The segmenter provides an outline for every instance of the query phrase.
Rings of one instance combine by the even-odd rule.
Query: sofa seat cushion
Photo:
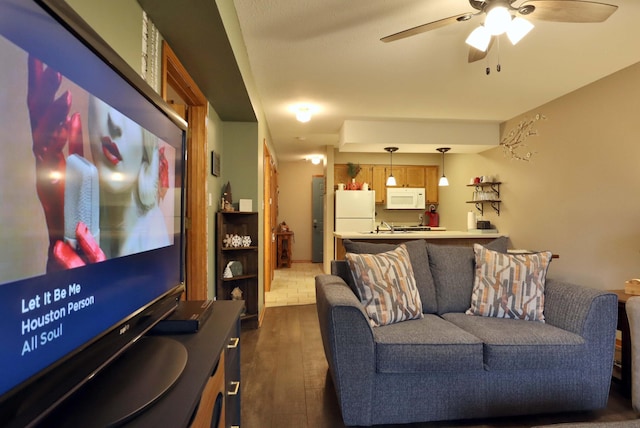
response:
[[[507,319],[475,316],[458,313],[443,314],[443,318],[482,340],[484,344],[484,364],[486,370],[570,369],[580,366],[579,362],[590,356],[584,339],[578,335],[547,324],[514,319]]]
[[[482,341],[478,338],[436,315],[426,313],[423,318],[374,328],[373,332],[376,349],[376,370],[380,373],[403,373],[482,370],[483,366],[483,354]]]

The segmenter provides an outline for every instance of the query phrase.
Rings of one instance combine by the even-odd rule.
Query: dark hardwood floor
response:
[[[258,329],[243,329],[241,337],[242,409],[242,428],[337,428],[344,427],[324,353],[318,323],[315,305],[267,307],[262,327]],[[623,397],[614,382],[607,408],[602,411],[530,416],[526,417],[455,421],[400,425],[404,428],[468,427],[508,427],[521,428],[539,425],[572,422],[597,422],[631,420],[636,418],[629,399]]]

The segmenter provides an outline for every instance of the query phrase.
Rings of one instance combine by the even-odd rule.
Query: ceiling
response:
[[[597,24],[574,24],[537,21],[534,13],[529,19],[536,27],[515,47],[505,38],[494,46],[485,59],[471,64],[467,62],[466,36],[483,20],[479,17],[391,43],[382,43],[380,38],[421,24],[474,10],[466,0],[233,0],[247,51],[252,72],[278,159],[292,160],[323,151],[323,145],[339,145],[341,129],[345,121],[408,122],[447,123],[462,127],[479,122],[496,124],[514,117],[623,68],[640,61],[640,0],[604,0],[620,7],[606,22]],[[204,38],[210,37],[212,20],[220,20],[212,0],[196,0],[199,25],[189,28],[194,38],[199,36],[198,51],[174,45],[170,38],[181,38],[174,25],[158,21],[148,8],[168,9],[173,1],[139,0],[189,70],[198,74],[198,63],[209,59],[220,65],[220,56]],[[308,123],[298,123],[290,109],[296,103],[311,103],[319,110]],[[425,143],[408,145],[406,151],[436,153],[435,148],[443,145],[425,137]],[[177,9],[164,14],[173,19],[188,11]],[[203,81],[215,80],[214,73],[208,72]],[[403,151],[402,141],[389,141],[387,145],[399,145]],[[514,7],[528,2],[516,0]],[[223,119],[218,106],[212,103]]]

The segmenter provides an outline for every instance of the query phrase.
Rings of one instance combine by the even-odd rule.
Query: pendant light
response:
[[[442,153],[442,175],[439,180],[439,186],[447,186],[449,185],[448,180],[445,175],[444,168],[444,154],[450,150],[450,148],[437,148],[436,150]]]
[[[396,181],[394,175],[393,177],[392,168],[392,156],[393,152],[397,151],[399,147],[385,147],[384,150],[390,153],[390,174],[386,182],[386,186],[396,186]]]

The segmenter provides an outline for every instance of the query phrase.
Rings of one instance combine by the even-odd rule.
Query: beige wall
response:
[[[625,279],[640,276],[640,179],[637,167],[640,161],[640,143],[636,129],[640,118],[640,63],[542,106],[505,124],[504,131],[508,131],[524,117],[532,117],[537,113],[543,113],[548,119],[538,123],[538,136],[528,138],[530,149],[537,152],[530,162],[512,161],[505,158],[500,147],[472,157],[447,164],[447,171],[460,176],[450,194],[458,194],[465,179],[473,174],[498,173],[504,184],[502,188],[503,212],[495,221],[499,228],[508,232],[514,247],[552,250],[561,256],[551,264],[550,275],[605,289],[623,288]],[[456,211],[450,215],[455,225],[463,224],[462,207],[457,203],[450,206]]]
[[[279,190],[278,199],[279,204],[278,223],[285,221],[294,233],[294,243],[292,257],[293,261],[311,261],[312,251],[311,243],[312,227],[312,176],[324,176],[323,165],[314,165],[309,162],[301,160],[290,162],[280,162],[278,181]]]
[[[640,63],[503,123],[502,134],[506,134],[524,118],[533,118],[538,112],[546,116],[546,120],[536,122],[537,136],[531,136],[527,141],[528,149],[536,153],[529,162],[508,159],[500,147],[475,155],[455,154],[455,147],[446,156],[445,170],[451,186],[439,188],[441,224],[451,230],[466,230],[467,212],[476,208],[465,202],[471,199],[473,189],[467,186],[470,178],[479,175],[496,175],[502,183],[500,217],[486,205],[484,218],[491,221],[501,231],[509,233],[512,248],[547,249],[561,256],[552,262],[548,275],[596,288],[607,289],[624,288],[625,279],[640,276],[640,175],[637,167],[640,162],[640,140],[635,126],[640,120]],[[335,153],[335,162],[388,163],[388,155]],[[398,153],[393,156],[394,164],[441,164],[439,155],[410,155]],[[389,213],[389,217],[404,215]]]

